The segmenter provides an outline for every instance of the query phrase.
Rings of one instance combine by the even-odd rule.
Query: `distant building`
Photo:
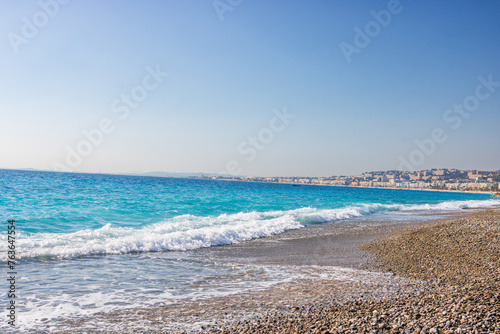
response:
[[[437,169],[439,170],[434,170],[433,173],[433,175],[441,176],[445,175],[445,170],[441,169]]]

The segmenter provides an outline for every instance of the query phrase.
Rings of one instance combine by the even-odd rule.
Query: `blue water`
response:
[[[490,207],[500,203],[489,195],[479,194],[315,186],[295,186],[283,184],[234,182],[208,180],[4,170],[0,170],[0,219],[5,227],[8,219],[15,219],[17,231],[16,251],[19,263],[20,322],[25,329],[34,328],[40,318],[53,319],[90,314],[122,307],[135,307],[128,297],[142,295],[141,303],[194,296],[215,295],[221,291],[235,291],[230,284],[238,277],[242,279],[250,270],[244,266],[221,264],[190,250],[230,244],[270,236],[319,224],[337,224],[359,218],[396,219],[405,215],[460,211],[464,209]],[[258,284],[283,278],[279,274],[262,272],[260,280],[252,278]],[[6,255],[7,247],[5,228],[0,237],[0,252]],[[209,280],[216,272],[219,279],[213,282]],[[2,297],[2,305],[7,301]]]

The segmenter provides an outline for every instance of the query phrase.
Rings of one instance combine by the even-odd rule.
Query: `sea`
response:
[[[181,303],[185,300],[202,299],[241,293],[270,286],[294,279],[293,268],[266,266],[256,269],[254,264],[237,263],[212,257],[198,250],[250,242],[294,231],[306,231],[317,226],[354,226],[380,220],[402,221],[424,216],[438,216],[444,213],[457,213],[500,205],[500,201],[487,194],[302,185],[153,177],[10,170],[0,170],[0,247],[2,274],[0,281],[0,332],[8,333],[37,331],[41,328],[47,332],[65,331],[64,320],[81,318],[103,313],[158,304]],[[10,305],[13,300],[15,305],[15,326],[9,325]],[[9,226],[15,226],[15,239],[8,239]],[[15,255],[15,263],[8,263],[8,255]],[[13,287],[15,297],[8,296]]]

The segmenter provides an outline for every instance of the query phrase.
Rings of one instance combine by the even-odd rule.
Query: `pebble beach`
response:
[[[67,322],[66,326],[74,329],[64,333],[79,333],[83,325],[95,324],[94,329],[87,329],[88,333],[266,333],[500,333],[500,208],[466,214],[452,219],[423,221],[413,224],[397,224],[376,228],[377,232],[364,229],[362,235],[347,235],[342,232],[345,247],[328,253],[331,245],[338,244],[338,236],[330,235],[303,240],[283,238],[270,242],[266,251],[270,254],[276,253],[278,248],[284,251],[262,262],[276,266],[281,265],[278,259],[291,256],[286,249],[299,249],[299,253],[315,247],[314,240],[321,246],[315,251],[324,253],[317,265],[308,263],[299,265],[305,275],[288,283],[282,283],[267,289],[234,295],[145,308],[139,308],[95,316],[91,319]],[[225,254],[250,254],[256,250],[262,250],[263,244],[250,244],[200,250],[223,259]],[[324,265],[327,258],[340,252],[348,261],[332,260],[332,266]],[[350,259],[354,255],[357,261]]]
[[[414,227],[365,244],[361,247],[374,255],[371,265],[373,270],[380,270],[402,281],[391,281],[393,291],[379,296],[370,293],[364,294],[359,290],[341,298],[334,291],[345,291],[337,284],[336,289],[328,290],[328,283],[323,282],[326,286],[309,285],[309,291],[324,292],[302,305],[289,305],[294,301],[286,301],[282,311],[276,311],[271,314],[216,327],[207,328],[204,332],[215,333],[426,333],[500,333],[500,209],[471,213],[460,218],[442,221],[431,225]]]

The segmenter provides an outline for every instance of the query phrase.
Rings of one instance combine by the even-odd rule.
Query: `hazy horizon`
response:
[[[121,172],[116,173],[106,172],[102,173],[101,171],[96,172],[74,171],[70,172],[66,171],[55,171],[48,169],[24,168],[13,169],[7,168],[0,168],[0,170],[9,170],[28,171],[47,172],[68,173],[91,174],[120,175],[127,176],[141,176],[164,177],[182,178],[196,176],[226,176],[249,177],[292,177],[297,178],[318,177],[322,177],[326,178],[344,176],[348,177],[353,176],[360,175],[364,173],[391,172],[399,170],[369,170],[354,174],[345,174],[312,176],[308,175],[290,175],[286,176],[280,175],[265,175],[261,176],[249,175],[237,175],[213,173],[195,172],[175,172],[153,171],[145,171],[147,172],[136,171],[120,173]],[[496,170],[466,169],[458,169],[461,170],[474,170],[487,172],[488,171],[493,172],[500,171],[500,169]],[[449,168],[445,167],[440,168],[430,168],[426,170],[457,169],[452,167]]]
[[[1,1],[0,23],[1,39],[0,67],[4,80],[0,81],[2,120],[0,135],[2,146],[0,168],[53,170],[95,173],[125,174],[158,171],[169,173],[210,173],[259,176],[311,176],[354,175],[370,171],[445,168],[488,170],[500,170],[500,111],[500,22],[497,17],[500,3],[465,1],[438,3],[430,1],[278,1],[271,3],[255,1],[186,1],[174,0],[161,2],[40,0],[19,2]]]

